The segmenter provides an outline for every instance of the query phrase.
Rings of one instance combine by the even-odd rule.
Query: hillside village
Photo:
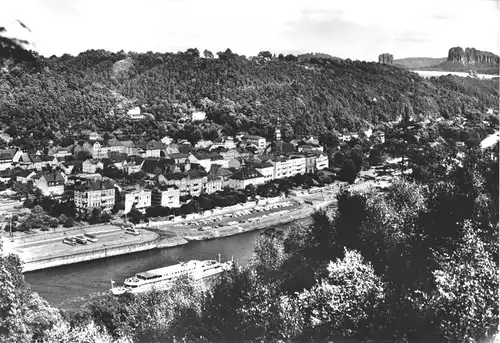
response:
[[[264,137],[238,132],[235,137],[225,137],[221,142],[199,141],[194,146],[186,140],[175,141],[167,136],[160,141],[141,141],[121,140],[120,135],[106,135],[107,141],[96,132],[89,132],[87,141],[80,141],[65,147],[51,145],[43,151],[18,148],[0,150],[0,188],[13,190],[25,195],[17,204],[34,197],[34,202],[51,199],[51,210],[60,209],[60,214],[69,217],[75,217],[95,223],[109,220],[109,214],[121,211],[124,215],[132,212],[145,214],[148,208],[168,208],[166,214],[188,214],[198,210],[198,206],[187,206],[194,197],[207,196],[226,190],[255,193],[255,189],[270,182],[307,174],[312,175],[329,168],[329,159],[318,139],[311,137],[283,142],[280,127],[276,127],[273,141],[269,142]],[[270,192],[265,186],[261,188],[266,193]],[[10,220],[8,212],[3,219]],[[276,191],[268,196],[278,195]],[[247,201],[240,198],[236,202]]]

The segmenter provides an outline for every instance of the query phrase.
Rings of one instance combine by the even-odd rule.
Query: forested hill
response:
[[[447,76],[436,79],[424,79],[415,74],[393,66],[347,60],[312,58],[307,61],[299,61],[292,55],[276,58],[259,58],[251,61],[228,50],[215,59],[208,54],[202,59],[196,49],[190,49],[184,53],[171,54],[151,53],[112,53],[100,50],[87,51],[75,57],[67,55],[48,58],[39,57],[39,66],[1,61],[0,80],[0,126],[12,135],[25,138],[33,134],[32,140],[57,139],[69,134],[78,135],[82,130],[111,131],[118,129],[131,136],[145,134],[148,139],[157,139],[166,134],[179,137],[194,127],[189,121],[183,123],[193,110],[206,110],[208,120],[197,125],[205,138],[214,138],[222,132],[231,134],[238,130],[268,136],[272,133],[277,119],[281,119],[283,135],[289,138],[295,135],[320,134],[330,130],[358,130],[396,119],[407,105],[416,116],[452,116],[464,110],[485,112],[486,108],[496,106],[499,94],[498,80],[485,81]],[[147,115],[145,120],[133,122],[124,115],[131,106],[140,106]]]

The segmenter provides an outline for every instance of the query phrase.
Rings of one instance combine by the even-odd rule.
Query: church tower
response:
[[[275,142],[281,142],[282,137],[281,135],[280,126],[280,122],[278,118],[277,125],[275,130],[275,134],[274,138]]]

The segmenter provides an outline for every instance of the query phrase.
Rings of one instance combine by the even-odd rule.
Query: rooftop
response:
[[[258,178],[264,176],[259,172],[251,167],[246,167],[242,168],[231,176],[230,179],[241,180],[246,180]]]

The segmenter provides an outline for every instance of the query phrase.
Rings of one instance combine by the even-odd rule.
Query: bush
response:
[[[49,224],[51,228],[57,228],[59,224],[57,219],[56,218],[52,218],[49,220]]]
[[[74,223],[72,218],[67,218],[65,222],[64,221],[63,225],[65,228],[69,228],[74,226]]]

